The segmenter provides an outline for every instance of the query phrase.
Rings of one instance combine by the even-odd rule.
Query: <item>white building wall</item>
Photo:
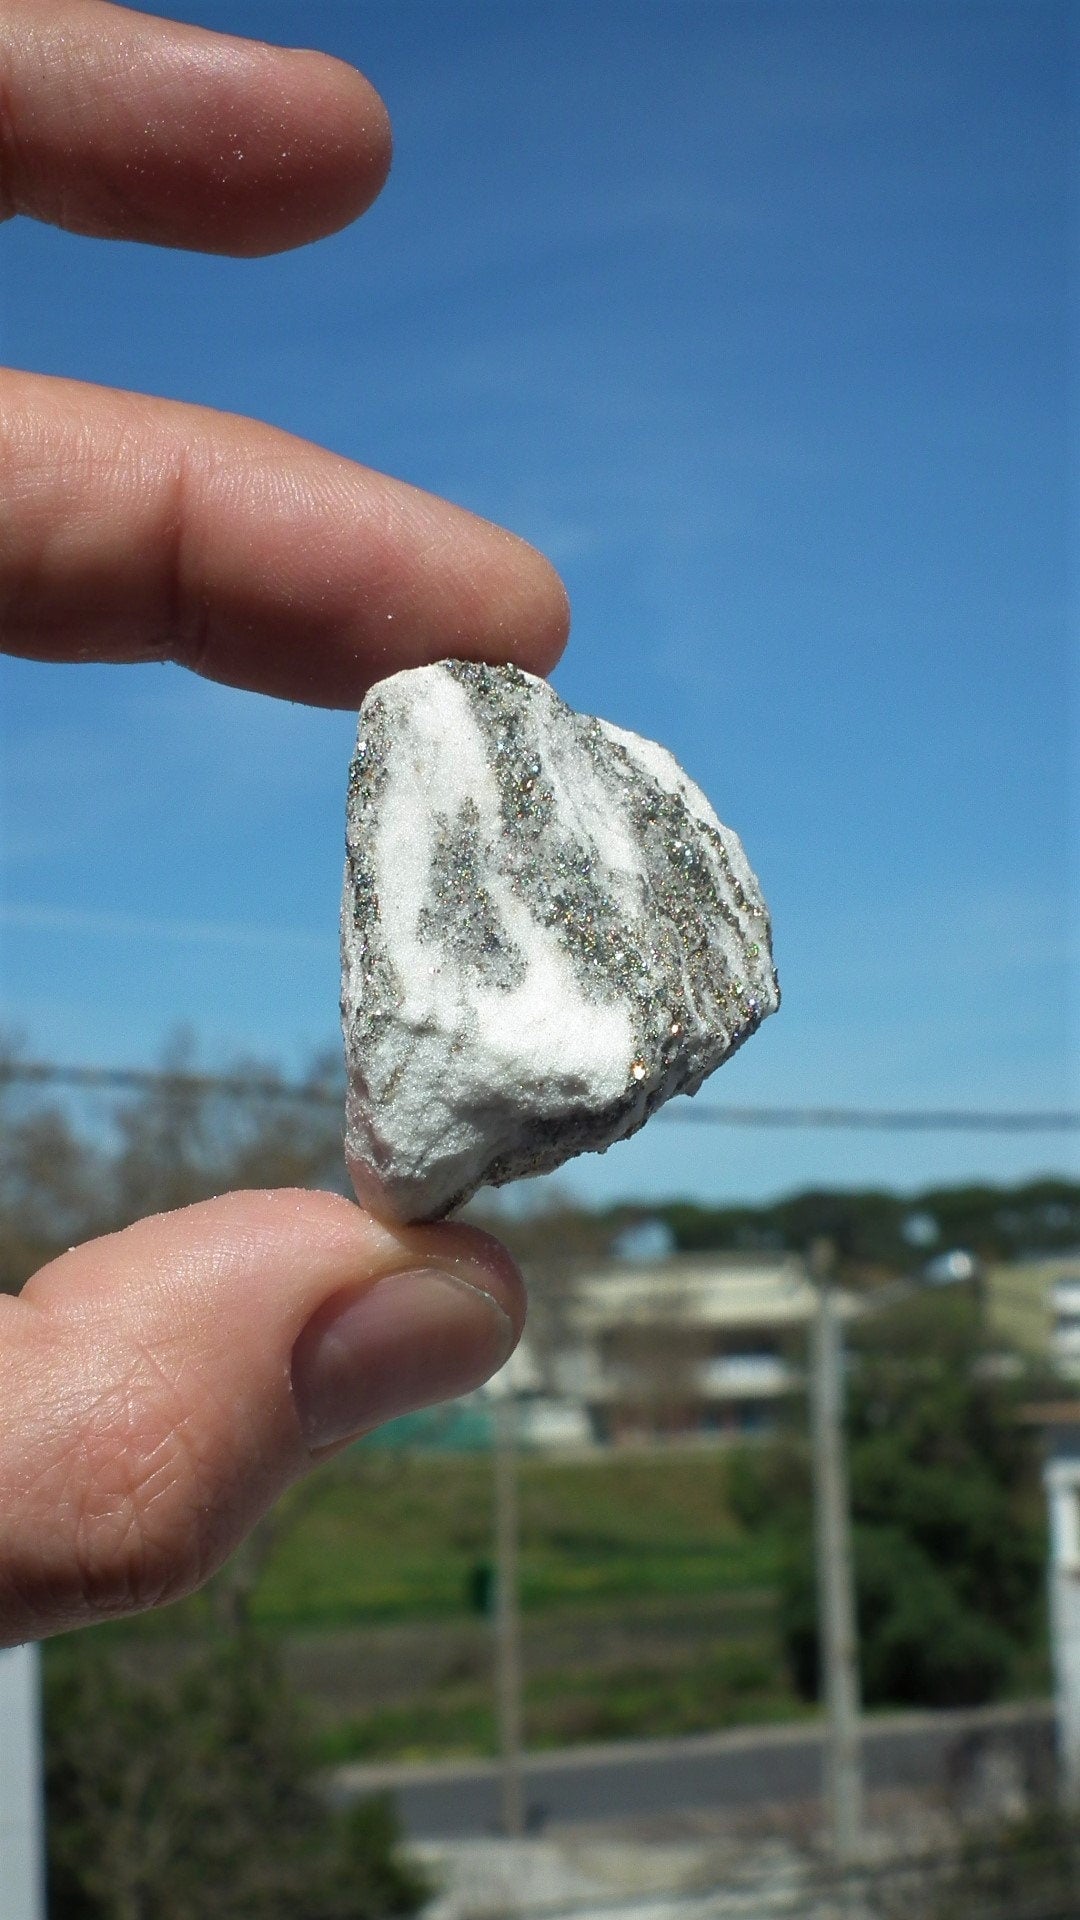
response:
[[[12,1649],[0,1649],[0,1920],[45,1920],[43,1799],[40,1724],[39,1658],[37,1646],[23,1646]]]
[[[1049,1515],[1050,1549],[1050,1581],[1049,1604],[1059,1757],[1063,1793],[1071,1805],[1080,1805],[1080,1457],[1051,1455],[1045,1470]]]

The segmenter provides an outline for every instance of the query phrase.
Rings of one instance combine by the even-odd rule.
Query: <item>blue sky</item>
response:
[[[656,4],[450,0],[201,0],[166,10],[223,29],[327,48],[364,68],[395,121],[396,165],[375,209],[348,233],[272,261],[232,262],[80,240],[17,221],[0,230],[0,351],[11,364],[208,403],[264,418],[446,495],[519,531],[551,554],[571,589],[575,630],[555,683],[569,701],[664,741],[743,836],[773,911],[784,1009],[706,1091],[705,1099],[799,1104],[1065,1106],[1079,1097],[1068,1015],[1076,962],[1075,647],[1076,367],[1076,17],[1064,3],[665,0]],[[216,688],[169,668],[57,668],[0,662],[0,940],[6,1020],[46,1057],[146,1064],[178,1021],[194,1025],[210,1062],[253,1052],[293,1069],[336,1035],[336,906],[351,719]],[[1069,1140],[731,1133],[656,1123],[634,1142],[574,1166],[563,1184],[596,1199],[653,1192],[755,1197],[815,1181],[898,1184],[1073,1167]]]

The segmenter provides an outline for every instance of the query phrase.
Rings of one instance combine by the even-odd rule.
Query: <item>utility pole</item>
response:
[[[524,1831],[524,1803],[522,1773],[522,1673],[519,1596],[516,1401],[511,1385],[500,1383],[493,1398],[495,1509],[495,1608],[494,1612],[497,1708],[501,1768],[500,1779],[501,1827],[507,1837],[520,1837]]]
[[[863,1816],[857,1635],[848,1489],[843,1437],[843,1370],[842,1327],[832,1280],[834,1249],[829,1241],[816,1241],[810,1251],[810,1269],[817,1288],[811,1391],[817,1573],[819,1665],[826,1716],[825,1789],[835,1862],[842,1871],[858,1864]]]
[[[0,1920],[45,1920],[43,1787],[40,1724],[40,1660],[36,1644],[0,1650]]]

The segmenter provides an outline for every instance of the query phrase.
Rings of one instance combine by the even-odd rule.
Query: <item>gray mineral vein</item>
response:
[[[342,1012],[348,1068],[347,1156],[360,1199],[405,1220],[440,1218],[479,1188],[554,1169],[572,1156],[628,1136],[674,1093],[693,1092],[779,1004],[768,914],[741,845],[664,748],[568,708],[545,683],[517,669],[451,661],[400,673],[374,687],[363,703],[349,782],[342,926]]]

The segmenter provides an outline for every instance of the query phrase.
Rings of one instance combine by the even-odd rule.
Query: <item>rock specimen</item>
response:
[[[567,707],[546,683],[515,668],[450,661],[399,673],[375,686],[364,701],[350,776],[342,928],[342,1009],[349,1077],[346,1155],[361,1200],[407,1221],[439,1218],[485,1184],[539,1173],[631,1134],[671,1095],[694,1090],[779,1004],[767,913],[742,847],[664,748]]]

